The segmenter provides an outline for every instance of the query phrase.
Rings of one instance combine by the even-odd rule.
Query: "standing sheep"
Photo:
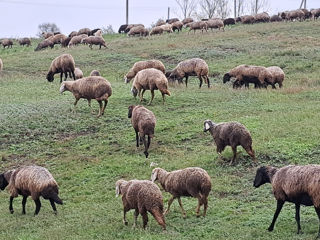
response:
[[[223,22],[225,26],[230,25],[235,25],[236,23],[235,19],[233,18],[226,18],[228,19],[224,19]]]
[[[245,126],[238,122],[225,122],[217,124],[207,119],[204,123],[204,132],[209,131],[212,136],[215,143],[217,147],[217,152],[221,157],[221,153],[225,148],[227,146],[231,146],[233,153],[233,157],[230,163],[230,166],[235,161],[237,153],[237,146],[241,145],[246,151],[250,155],[254,162],[256,162],[254,150],[252,148],[252,139],[250,133]]]
[[[62,48],[63,47],[67,47],[69,44],[72,38],[73,37],[68,37],[64,39],[63,39],[61,43]]]
[[[82,78],[83,78],[83,73],[81,69],[79,68],[75,68],[74,72],[75,74],[75,80]]]
[[[137,26],[135,26],[131,28],[127,35],[130,37],[131,36],[137,36],[135,35],[144,36],[148,36],[149,34],[148,30],[143,26],[141,25]]]
[[[181,21],[177,21],[173,23],[172,24],[172,29],[175,33],[176,30],[178,30],[178,32],[182,31],[183,23]]]
[[[7,47],[8,48],[12,48],[13,42],[11,39],[8,39],[6,38],[2,40],[1,43],[3,46],[3,48]]]
[[[125,29],[127,28],[128,24],[124,24],[120,26],[118,31],[119,35],[120,33],[124,33]]]
[[[132,180],[128,181],[122,180],[118,180],[116,183],[116,196],[122,195],[123,208],[124,212],[123,219],[123,224],[128,225],[126,218],[126,213],[131,209],[135,209],[134,220],[134,227],[136,226],[137,218],[140,213],[143,219],[143,228],[145,228],[148,222],[148,216],[147,212],[151,213],[160,226],[162,226],[163,230],[166,230],[166,226],[165,221],[163,214],[163,200],[161,192],[158,186],[150,181],[146,180]]]
[[[62,83],[60,89],[60,93],[63,93],[64,91],[68,91],[72,92],[76,100],[74,104],[75,107],[80,98],[88,99],[88,104],[91,109],[91,99],[97,100],[99,104],[99,112],[97,117],[103,115],[108,102],[108,98],[112,95],[112,90],[111,85],[105,78],[97,76],[91,76],[72,81],[66,81]],[[102,102],[102,101],[104,101],[104,107]]]
[[[155,26],[157,27],[153,27],[150,32],[150,37],[152,35],[159,34],[159,35],[163,33],[163,28],[160,26]]]
[[[147,159],[149,154],[148,151],[151,142],[151,138],[153,138],[154,134],[155,124],[156,126],[156,120],[155,116],[152,111],[151,111],[144,107],[140,105],[136,106],[132,105],[128,107],[128,118],[131,118],[131,122],[134,129],[136,133],[136,146],[139,147],[139,136],[142,141],[144,145],[145,149],[144,153]],[[148,142],[145,137],[147,134],[148,138]]]
[[[168,23],[164,25],[159,26],[163,29],[164,32],[171,33],[173,32],[172,24],[168,24]]]
[[[194,21],[193,19],[189,17],[190,18],[186,18],[182,20],[183,25],[185,25]]]
[[[145,26],[142,24],[130,24],[128,26],[127,24],[126,30],[125,28],[124,32],[127,33],[134,27],[141,26],[144,28]]]
[[[272,82],[268,82],[266,83],[272,85],[272,88],[275,89],[275,85],[277,82],[280,88],[283,86],[283,82],[285,77],[285,74],[281,68],[277,66],[272,66],[267,68],[267,70],[269,70],[272,75]]]
[[[320,8],[316,9],[312,9],[311,12],[312,19],[315,20],[320,17]]]
[[[204,21],[199,21],[197,22],[192,22],[187,24],[186,27],[189,27],[188,35],[193,29],[194,33],[195,33],[196,30],[201,30],[202,34],[204,29],[207,33],[207,23]]]
[[[151,104],[154,98],[154,90],[158,90],[162,93],[163,105],[165,102],[165,95],[166,93],[169,97],[170,96],[170,92],[168,90],[168,81],[164,73],[157,69],[152,68],[148,68],[140,71],[138,73],[135,77],[133,82],[131,92],[135,98],[138,94],[140,98],[140,102],[142,102],[145,90],[150,90],[151,92],[151,99],[149,103],[147,104],[149,105]],[[142,94],[141,92],[142,89]]]
[[[218,28],[220,32],[221,28],[224,32],[224,24],[222,20],[220,19],[210,19],[205,23],[207,23],[207,27],[211,29],[211,30],[217,28]]]
[[[268,229],[268,231],[273,231],[276,220],[283,206],[286,201],[294,203],[296,212],[295,217],[297,224],[297,234],[301,233],[300,216],[300,205],[310,206],[314,206],[316,212],[320,221],[320,165],[312,165],[298,166],[290,165],[280,168],[276,168],[268,166],[261,167],[257,170],[253,185],[257,188],[266,183],[271,183],[274,196],[277,201],[277,207],[271,224]],[[319,229],[317,238],[320,238],[320,226]]]
[[[81,43],[82,39],[86,38],[89,36],[86,34],[82,34],[80,35],[79,35],[72,37],[68,45],[68,49],[69,48],[74,45],[77,45]]]
[[[75,72],[74,74],[75,67],[75,63],[73,57],[69,54],[62,54],[54,59],[52,62],[47,75],[46,79],[50,82],[51,82],[54,80],[54,76],[56,73],[60,73],[60,84],[62,81],[62,77],[64,73],[65,75],[65,81],[67,78],[69,72],[69,76],[71,79],[71,75],[75,81]]]
[[[203,80],[204,80],[204,82],[208,84],[208,89],[210,86],[210,81],[208,76],[209,72],[209,69],[207,64],[203,59],[197,58],[193,58],[191,59],[185,60],[181,62],[172,70],[170,76],[169,74],[169,79],[177,80],[181,83],[184,77],[186,78],[186,86],[187,88],[188,78],[190,76],[196,76],[198,77],[200,81],[199,88],[201,88]]]
[[[163,63],[161,61],[152,59],[154,60],[139,61],[134,64],[127,74],[126,74],[124,79],[125,83],[129,83],[136,75],[138,72],[144,69],[150,68],[154,68],[159,70],[164,73],[165,73],[165,67]]]
[[[207,172],[204,169],[196,167],[192,167],[183,169],[169,172],[161,168],[157,168],[153,169],[151,176],[152,183],[153,182],[158,180],[163,189],[168,192],[172,195],[168,202],[168,207],[165,212],[165,216],[169,211],[170,207],[173,201],[177,198],[182,211],[183,217],[186,217],[186,213],[182,206],[182,203],[180,197],[184,196],[188,197],[190,196],[198,199],[198,205],[196,211],[197,218],[200,216],[200,208],[203,204],[204,207],[203,216],[206,216],[206,214],[208,203],[208,196],[211,190],[211,179]]]
[[[257,23],[266,22],[270,22],[270,17],[268,13],[264,12],[262,13],[256,14],[254,17],[254,22]]]
[[[90,37],[83,38],[81,41],[81,43],[84,43],[89,45],[90,49],[92,49],[92,45],[99,45],[99,49],[101,49],[101,46],[105,46],[103,47],[107,48],[104,38],[99,36],[88,36]]]
[[[31,42],[30,38],[21,38],[23,39],[19,39],[18,41],[21,47],[22,46],[27,45],[27,47],[31,46]]]
[[[8,186],[8,189],[10,193],[10,204],[9,209],[11,214],[14,213],[12,204],[14,198],[18,197],[19,194],[23,196],[22,205],[22,214],[26,214],[25,208],[27,197],[31,196],[34,201],[36,205],[36,209],[34,215],[36,215],[39,213],[41,206],[40,198],[41,196],[45,199],[49,199],[53,210],[56,215],[57,212],[55,203],[59,204],[63,204],[62,200],[58,196],[58,185],[49,171],[45,168],[38,166],[26,166],[12,170],[7,171],[0,175],[0,189],[3,190]]]
[[[246,15],[241,17],[241,22],[244,24],[250,24],[254,23],[255,19],[252,15]]]

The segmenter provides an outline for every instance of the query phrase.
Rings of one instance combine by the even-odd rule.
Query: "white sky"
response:
[[[62,33],[67,34],[74,30],[78,30],[84,27],[94,28],[101,27],[105,27],[110,24],[112,25],[114,30],[117,31],[120,25],[125,23],[125,6],[126,0],[60,0],[0,0],[0,38],[7,37],[16,37],[35,36],[38,31],[38,25],[45,22],[51,22],[56,23]],[[178,11],[178,7],[175,0],[129,0],[129,23],[142,23],[148,27],[153,22],[160,18],[166,18],[168,6],[171,9],[170,17],[175,17]],[[280,11],[296,9],[299,7],[301,0],[268,0],[269,4],[268,12],[272,14]],[[307,0],[307,8],[320,8],[320,0]],[[229,0],[231,10],[233,0]]]

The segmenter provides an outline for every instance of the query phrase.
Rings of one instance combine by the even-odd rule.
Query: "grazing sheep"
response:
[[[62,48],[63,47],[67,47],[69,44],[72,38],[73,37],[69,37],[65,38],[61,43]]]
[[[0,59],[0,73],[3,69],[3,62],[1,58]]]
[[[107,48],[106,43],[103,37],[97,36],[90,36],[85,38],[84,37],[81,41],[81,43],[83,43],[88,44],[90,49],[92,49],[92,45],[99,45],[99,49],[101,49],[101,46],[105,46],[103,47]]]
[[[75,81],[75,72],[74,74],[75,67],[75,63],[73,57],[69,54],[62,54],[54,59],[52,62],[47,75],[46,79],[50,82],[52,82],[54,79],[54,74],[59,73],[60,73],[60,84],[62,81],[62,77],[64,73],[65,75],[65,81],[67,78],[69,72],[69,76],[71,79],[71,75]]]
[[[186,26],[189,27],[188,35],[192,29],[194,32],[194,34],[196,30],[201,30],[202,34],[204,29],[207,33],[207,23],[203,21],[199,21],[197,22],[192,22],[187,24]]]
[[[163,28],[160,26],[155,26],[157,27],[153,27],[150,32],[150,35],[154,35],[159,34],[159,35],[163,33]]]
[[[81,43],[82,39],[86,38],[89,36],[86,34],[82,34],[77,36],[72,37],[68,45],[68,49],[69,48],[72,46],[77,45]]]
[[[191,196],[198,199],[198,205],[196,211],[197,218],[200,216],[200,208],[203,204],[204,207],[203,216],[206,216],[206,214],[208,203],[208,196],[211,190],[211,179],[207,172],[204,169],[196,167],[192,167],[183,169],[169,172],[161,168],[157,168],[153,169],[151,176],[152,183],[153,182],[158,180],[163,189],[168,192],[172,195],[168,202],[168,207],[165,212],[165,216],[169,212],[170,206],[176,197],[177,198],[184,218],[186,217],[186,213],[182,206],[182,203],[180,197],[186,196],[187,197]]]
[[[300,9],[296,10],[293,10],[286,13],[286,20],[287,20],[291,21],[296,20],[302,21],[304,18],[304,12]]]
[[[162,19],[160,19],[157,21],[155,26],[160,26],[166,24],[166,22]]]
[[[272,75],[269,70],[264,67],[260,66],[242,65],[240,65],[232,69],[227,73],[224,75],[223,79],[223,83],[230,81],[231,77],[235,77],[237,79],[236,80],[233,85],[233,88],[236,88],[238,86],[242,86],[244,83],[247,88],[249,87],[249,83],[254,83],[255,87],[256,88],[265,87],[267,82],[272,82]]]
[[[270,22],[270,17],[268,13],[264,12],[262,13],[256,14],[254,17],[254,22],[257,23],[266,22]]]
[[[132,105],[128,107],[128,118],[131,118],[131,122],[134,129],[136,133],[136,146],[139,147],[139,136],[142,141],[144,145],[145,149],[144,153],[147,159],[149,154],[148,151],[150,145],[151,139],[154,135],[154,131],[156,123],[156,119],[155,116],[152,111],[151,111],[144,107],[140,105],[136,106]],[[148,136],[148,140],[146,140],[146,135]]]
[[[81,69],[79,68],[75,68],[74,72],[75,76],[75,80],[82,78],[83,78],[83,73]]]
[[[19,39],[18,41],[21,47],[22,44],[22,46],[27,45],[27,47],[31,46],[31,42],[30,38],[21,38],[23,39]]]
[[[183,23],[181,21],[177,21],[171,24],[172,25],[172,29],[175,33],[176,30],[178,30],[178,32],[182,31]]]
[[[171,33],[173,32],[172,25],[167,23],[167,24],[159,26],[163,29],[164,32]]]
[[[213,20],[214,19],[210,19],[205,23],[207,23],[207,27],[211,29],[212,30],[214,28],[218,28],[220,30],[222,29],[224,32],[224,24],[222,20],[221,19],[217,19]]]
[[[98,29],[100,30],[97,30],[94,34],[94,36],[97,36],[102,37],[102,30]]]
[[[60,89],[60,93],[63,93],[64,91],[68,91],[72,92],[76,100],[74,104],[75,107],[80,98],[88,99],[88,104],[91,109],[91,99],[94,99],[98,101],[100,107],[99,112],[97,117],[103,115],[108,102],[108,98],[112,95],[112,90],[111,85],[105,78],[98,76],[91,76],[83,78],[73,81],[66,81],[62,83]],[[104,101],[104,107],[102,102],[102,101]]]
[[[128,225],[126,218],[126,213],[131,209],[135,209],[134,220],[134,227],[136,226],[137,220],[138,215],[141,214],[143,221],[143,226],[144,230],[148,221],[148,216],[147,212],[151,213],[160,226],[162,226],[163,230],[166,230],[166,225],[163,213],[163,201],[162,194],[158,186],[150,181],[146,180],[132,180],[128,181],[122,180],[118,180],[116,183],[116,196],[122,195],[123,208],[124,212],[123,219],[123,224]]]
[[[237,146],[241,145],[252,158],[254,162],[256,162],[254,150],[252,148],[252,140],[250,132],[246,128],[245,126],[238,122],[225,122],[216,124],[210,120],[206,120],[204,123],[204,132],[209,131],[212,136],[217,147],[217,152],[221,157],[221,153],[225,148],[227,146],[231,146],[233,153],[233,157],[230,163],[230,165],[235,161],[237,153]]]
[[[228,19],[224,19],[223,22],[225,26],[228,25],[235,25],[236,22],[234,18],[226,18]]]
[[[140,26],[144,28],[145,26],[142,24],[129,24],[126,28],[124,32],[127,33],[134,27],[136,27]]]
[[[270,22],[281,22],[282,20],[282,18],[281,17],[277,15],[273,15],[270,19]]]
[[[241,17],[241,22],[244,24],[250,24],[254,23],[255,19],[252,15],[246,15]]]
[[[144,61],[140,61],[136,62],[126,75],[124,79],[125,83],[129,83],[136,75],[138,72],[144,69],[150,68],[154,68],[159,70],[165,73],[165,67],[163,63],[161,61],[157,60],[148,60]]]
[[[285,74],[281,68],[277,66],[272,66],[267,68],[271,73],[273,77],[272,78],[272,82],[268,82],[266,83],[272,85],[272,88],[275,89],[275,85],[277,82],[280,88],[283,86],[283,82],[285,77]]]
[[[102,35],[102,30],[100,28],[96,28],[96,29],[91,30],[89,34],[89,36],[95,36],[99,36],[99,32],[97,35],[96,34],[99,30],[101,35]]]
[[[13,42],[11,39],[4,38],[6,39],[3,39],[1,43],[3,46],[3,48],[7,47],[8,49],[9,47],[12,48]]]
[[[312,9],[311,12],[312,19],[315,20],[320,17],[320,8],[316,9]]]
[[[300,9],[303,11],[304,15],[304,19],[307,20],[305,19],[310,19],[312,16],[311,12],[309,10],[305,9]]]
[[[44,39],[46,39],[54,35],[53,33],[49,32],[42,32],[42,35]]]
[[[300,216],[300,205],[310,206],[314,206],[316,212],[320,221],[320,165],[310,165],[300,166],[290,165],[281,168],[277,168],[269,166],[265,166],[261,167],[257,170],[253,185],[257,188],[266,183],[271,183],[274,196],[277,201],[277,207],[271,224],[268,229],[269,231],[273,231],[276,220],[283,206],[286,201],[294,203],[296,212],[295,217],[297,224],[297,234],[301,233]],[[320,227],[319,229],[317,238],[320,238]]]
[[[54,43],[49,39],[44,39],[43,41],[39,43],[35,49],[35,51],[38,51],[45,48],[50,47],[52,49],[54,47]]]
[[[198,58],[193,58],[191,59],[185,60],[179,63],[172,71],[169,77],[169,79],[177,80],[181,83],[184,77],[186,78],[186,86],[187,88],[188,77],[191,76],[196,76],[199,78],[200,82],[199,88],[201,88],[203,80],[204,80],[204,82],[208,84],[208,89],[210,86],[210,81],[208,76],[209,70],[207,63],[202,59]]]
[[[170,18],[172,19],[167,19],[166,22],[167,24],[171,24],[180,20],[177,18]]]
[[[147,104],[149,105],[151,104],[154,98],[154,90],[158,90],[162,93],[163,105],[165,102],[165,95],[166,93],[169,97],[170,96],[170,92],[168,90],[168,81],[164,74],[164,73],[157,69],[153,68],[150,68],[139,71],[136,75],[133,82],[131,92],[135,98],[138,94],[140,98],[140,102],[142,102],[145,90],[150,90],[151,92],[151,99],[149,103]],[[142,94],[141,92],[142,89]]]
[[[124,24],[120,26],[118,31],[119,35],[120,33],[124,33],[128,25],[126,24]]]
[[[61,44],[67,37],[63,34],[57,34],[53,36],[47,39],[51,40],[54,44]]]
[[[101,76],[99,71],[97,70],[92,70],[90,74],[90,76]]]
[[[68,36],[68,37],[72,37],[71,38],[78,35],[78,32],[76,31],[72,31]]]
[[[53,210],[56,215],[57,212],[55,203],[59,204],[63,204],[62,200],[58,197],[58,185],[53,177],[49,171],[45,168],[38,166],[25,166],[13,170],[7,171],[0,175],[0,189],[3,190],[8,186],[8,188],[10,195],[10,204],[9,209],[11,214],[15,213],[14,212],[12,204],[14,198],[18,197],[19,194],[23,196],[22,205],[22,214],[26,214],[25,208],[27,197],[31,196],[34,201],[36,205],[36,209],[34,215],[36,215],[40,212],[41,204],[40,199],[41,195],[44,199],[48,199],[50,202]]]
[[[193,19],[189,17],[190,18],[186,18],[182,20],[183,25],[185,25],[194,21]]]
[[[143,26],[139,25],[140,26],[136,26],[132,27],[128,33],[128,36],[136,36],[134,35],[143,36],[148,36],[149,34],[148,30]]]
[[[83,28],[78,31],[78,35],[85,34],[89,36],[91,31],[89,28]]]

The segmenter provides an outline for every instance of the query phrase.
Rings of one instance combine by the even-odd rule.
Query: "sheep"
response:
[[[128,33],[133,27],[137,27],[140,26],[144,28],[145,26],[142,24],[129,24],[124,31],[126,33]]]
[[[171,19],[167,19],[166,22],[167,24],[171,24],[180,20],[177,18],[173,18]]]
[[[21,38],[23,39],[19,39],[18,41],[21,47],[22,46],[27,45],[27,47],[31,46],[31,42],[30,38]]]
[[[292,21],[297,19],[301,21],[304,19],[304,12],[300,9],[296,10],[294,10],[287,12],[286,16],[286,20]]]
[[[271,15],[270,22],[281,22],[282,20],[282,18],[281,17],[277,15],[273,15],[272,17]]]
[[[78,35],[85,34],[87,34],[89,37],[91,30],[88,28],[83,28],[78,31]]]
[[[78,32],[76,31],[72,31],[68,36],[68,37],[72,37],[71,38],[78,35]]]
[[[82,39],[86,38],[89,36],[86,34],[82,34],[77,36],[72,37],[68,45],[68,49],[69,48],[74,45],[77,45],[81,43]]]
[[[54,35],[52,32],[42,32],[42,35],[44,39],[46,39]]]
[[[3,48],[7,47],[8,49],[9,47],[12,48],[13,42],[11,39],[8,39],[6,38],[2,40],[1,43],[3,46]]]
[[[215,143],[217,147],[217,152],[221,157],[221,153],[225,148],[227,146],[231,146],[233,153],[233,157],[230,163],[231,166],[236,159],[237,151],[237,146],[241,145],[251,157],[256,164],[255,154],[252,145],[252,139],[250,133],[244,125],[238,122],[223,122],[217,124],[210,120],[206,120],[204,123],[204,132],[209,131],[212,136]]]
[[[74,74],[75,67],[75,63],[73,57],[69,54],[62,54],[54,59],[52,62],[47,75],[46,79],[50,82],[52,82],[54,79],[54,74],[59,73],[60,73],[60,84],[62,81],[62,77],[64,73],[65,75],[65,81],[67,78],[69,72],[69,76],[71,79],[71,75],[75,81],[75,72]]]
[[[3,69],[3,62],[1,58],[0,59],[0,73]]]
[[[315,20],[320,17],[320,8],[316,9],[312,9],[311,12],[312,19]]]
[[[135,26],[131,28],[127,35],[130,37],[131,36],[139,35],[140,36],[148,36],[149,34],[148,30],[143,26],[139,25],[140,26]]]
[[[173,23],[172,24],[172,29],[175,33],[176,30],[178,30],[178,32],[182,31],[183,23],[181,21],[177,21]]]
[[[194,21],[193,19],[189,17],[190,18],[186,18],[182,20],[183,25],[185,25]]]
[[[220,30],[222,29],[224,32],[224,24],[222,20],[218,19],[212,20],[214,19],[210,19],[205,23],[207,23],[207,27],[211,29],[212,30],[214,28],[218,28]]]
[[[54,44],[61,44],[67,37],[63,34],[57,34],[53,36],[47,39],[51,40]]]
[[[254,23],[255,19],[252,15],[246,15],[241,17],[241,22],[244,24],[250,24]]]
[[[102,35],[102,30],[100,28],[96,28],[96,29],[91,30],[89,34],[87,35],[91,36],[99,36],[99,33],[96,35],[95,32],[96,34],[99,30],[100,32],[101,37]]]
[[[136,62],[126,75],[125,74],[124,81],[126,83],[128,83],[135,77],[138,72],[144,69],[150,68],[154,68],[159,70],[165,73],[165,67],[163,63],[161,61],[157,60],[147,60],[145,61],[140,61]]]
[[[304,16],[305,21],[306,19],[310,19],[312,16],[311,11],[310,11],[306,9],[301,9],[302,12],[303,10]]]
[[[79,68],[75,68],[74,72],[75,74],[75,80],[82,78],[83,78],[83,73],[81,69]]]
[[[107,48],[106,43],[103,37],[97,36],[90,36],[85,38],[84,37],[81,41],[81,43],[83,43],[88,44],[90,49],[92,50],[92,45],[99,45],[99,49],[101,49],[101,46],[105,46],[103,47]]]
[[[254,17],[254,21],[255,23],[266,22],[270,22],[270,17],[268,13],[264,12],[262,13],[256,14]]]
[[[140,140],[143,142],[145,149],[144,153],[146,157],[147,159],[149,155],[148,150],[150,145],[151,139],[154,135],[154,131],[156,123],[156,119],[155,116],[152,111],[151,111],[144,107],[140,105],[134,106],[136,105],[130,105],[128,108],[128,118],[131,118],[131,122],[136,134],[136,146],[138,149],[139,145],[139,138],[140,136]],[[146,134],[148,137],[148,142],[146,139]]]
[[[35,49],[35,51],[38,51],[45,48],[50,47],[52,49],[54,47],[54,43],[49,39],[44,39],[43,41],[39,43]]]
[[[97,36],[102,37],[102,31],[100,29],[98,30],[94,33],[94,36]]]
[[[159,26],[166,24],[166,23],[163,19],[159,19],[156,23],[155,25],[156,27]]]
[[[273,231],[276,220],[283,206],[286,201],[291,202],[295,204],[295,217],[297,224],[297,234],[301,233],[300,216],[300,205],[310,206],[314,206],[316,212],[320,221],[320,218],[320,179],[319,180],[320,172],[320,165],[310,165],[300,166],[291,165],[280,168],[277,168],[269,166],[263,166],[257,169],[256,175],[254,181],[253,186],[257,188],[266,183],[271,183],[274,196],[277,201],[277,207],[272,222],[267,231]],[[317,238],[320,238],[320,227],[319,229]]]
[[[181,62],[173,69],[169,77],[169,79],[178,80],[180,83],[185,76],[186,80],[186,86],[187,88],[188,78],[190,76],[196,76],[199,78],[200,82],[199,88],[201,88],[203,80],[208,84],[208,88],[210,88],[210,81],[208,76],[209,70],[207,63],[202,59],[198,58],[191,58],[193,59],[188,59]]]
[[[59,198],[58,193],[58,185],[57,183],[51,174],[46,168],[34,165],[31,166],[24,166],[16,169],[10,170],[0,174],[0,189],[3,190],[8,186],[8,188],[10,195],[10,202],[9,209],[11,214],[15,213],[14,212],[13,207],[13,199],[19,196],[19,194],[23,196],[22,205],[22,214],[26,214],[25,207],[28,196],[31,196],[34,201],[36,205],[36,209],[34,215],[36,215],[40,212],[41,204],[40,199],[41,195],[44,199],[48,199],[50,202],[53,210],[56,215],[57,213],[55,203],[62,205],[63,201]]]
[[[146,180],[132,180],[128,181],[122,180],[118,180],[116,183],[116,196],[122,195],[123,208],[124,212],[123,219],[123,224],[128,225],[126,218],[126,213],[131,209],[135,209],[134,220],[134,227],[136,227],[137,218],[140,213],[143,220],[143,228],[147,227],[148,217],[147,212],[150,212],[161,227],[166,231],[166,226],[165,219],[163,213],[163,201],[162,194],[158,186],[150,181]]]
[[[135,77],[133,82],[131,92],[135,98],[138,94],[140,98],[140,104],[142,101],[145,90],[150,90],[151,92],[151,99],[149,103],[147,104],[149,105],[151,104],[154,98],[154,90],[158,90],[162,93],[163,105],[165,102],[165,94],[169,96],[170,96],[170,92],[168,90],[168,81],[164,74],[164,73],[157,69],[153,68],[150,68],[139,71]],[[141,92],[142,89],[142,94]]]
[[[186,196],[187,197],[193,197],[198,199],[198,205],[196,211],[196,216],[199,217],[200,215],[200,208],[202,205],[204,206],[203,215],[205,218],[208,205],[208,196],[211,190],[211,179],[207,172],[204,169],[196,167],[191,167],[183,169],[169,172],[161,168],[157,168],[153,169],[151,176],[151,181],[153,182],[158,181],[164,190],[172,195],[168,202],[168,207],[163,215],[166,215],[169,211],[172,203],[177,197],[184,218],[186,217],[186,213],[183,208],[182,203],[180,197]]]
[[[120,26],[118,31],[119,35],[120,33],[124,33],[125,29],[127,28],[128,24],[124,24]]]
[[[226,18],[228,19],[224,19],[223,22],[225,26],[228,25],[235,25],[236,22],[234,18]]]
[[[163,29],[164,32],[171,33],[173,32],[172,25],[167,23],[167,24],[159,26]]]
[[[80,98],[88,99],[88,104],[91,109],[91,99],[97,100],[99,104],[99,112],[97,118],[103,115],[108,102],[108,98],[112,95],[112,91],[111,84],[104,78],[100,76],[91,76],[83,78],[73,81],[66,81],[61,84],[60,91],[61,95],[65,91],[69,91],[73,93],[73,94],[76,99],[74,105],[76,109],[76,105]],[[104,105],[103,107],[102,101],[104,101]]]
[[[231,77],[235,77],[237,79],[236,80],[233,85],[233,88],[235,88],[240,85],[240,86],[244,84],[247,88],[249,87],[249,83],[253,83],[255,84],[255,88],[261,87],[265,87],[267,82],[272,82],[272,75],[269,70],[264,67],[260,66],[244,65],[240,65],[232,69],[227,73],[224,75],[223,79],[223,83],[230,81]]]
[[[101,76],[99,71],[97,70],[92,70],[90,74],[90,76]]]
[[[204,29],[207,33],[207,23],[203,21],[199,21],[197,22],[192,22],[187,24],[186,26],[189,27],[188,35],[192,29],[194,32],[194,34],[196,30],[201,30],[202,34]]]
[[[61,43],[62,48],[63,47],[67,47],[69,44],[72,38],[73,37],[69,37],[65,38]]]
[[[272,88],[275,89],[275,85],[277,82],[280,88],[283,86],[283,82],[285,77],[285,74],[281,68],[277,66],[272,66],[267,68],[271,73],[273,77],[272,78],[272,82],[268,82],[266,83],[272,85]]]
[[[159,34],[159,35],[163,33],[163,28],[160,26],[155,26],[157,27],[153,27],[150,32],[150,37],[152,35]]]

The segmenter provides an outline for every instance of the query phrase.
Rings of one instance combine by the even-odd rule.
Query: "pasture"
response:
[[[68,49],[57,46],[53,49],[34,52],[35,40],[31,49],[14,45],[12,49],[0,49],[0,55],[4,64],[4,70],[0,75],[0,171],[24,164],[37,164],[48,168],[60,186],[60,197],[65,201],[63,206],[57,205],[58,215],[54,215],[48,201],[42,199],[42,208],[38,216],[33,217],[34,203],[29,197],[25,215],[21,214],[21,197],[14,199],[14,215],[9,214],[9,194],[5,191],[0,191],[0,239],[190,239],[314,239],[318,231],[319,221],[313,207],[301,207],[301,222],[303,234],[297,236],[293,204],[286,203],[272,233],[266,230],[271,222],[276,206],[269,183],[255,190],[253,183],[256,167],[242,148],[238,147],[239,154],[236,165],[228,166],[233,153],[229,147],[222,153],[223,159],[219,158],[209,133],[203,133],[203,120],[210,119],[216,122],[239,121],[250,130],[253,140],[253,145],[259,165],[318,164],[320,156],[320,103],[320,22],[307,21],[303,22],[272,23],[227,27],[225,32],[187,34],[187,32],[142,38],[130,38],[118,34],[104,36],[109,48],[100,50],[96,47],[80,46]],[[126,215],[130,226],[122,225],[122,198],[115,198],[115,182],[119,179],[150,179],[152,161],[168,171],[193,166],[202,167],[210,174],[212,181],[207,217],[196,218],[195,211],[197,200],[192,198],[181,198],[188,217],[183,219],[177,201],[173,203],[170,213],[166,217],[167,231],[163,232],[150,213],[148,227],[143,231],[141,217],[138,218],[138,226],[133,230],[133,210]],[[131,83],[124,85],[123,76],[137,60],[154,59],[162,60],[167,69],[172,69],[178,62],[192,57],[200,57],[208,62],[212,86],[209,90],[205,84],[199,90],[197,78],[189,78],[188,89],[183,85],[170,86],[171,97],[166,96],[166,104],[162,105],[161,94],[156,90],[153,105],[146,107],[153,111],[157,119],[155,137],[151,143],[148,160],[143,153],[143,147],[135,148],[135,134],[127,115],[128,105],[140,103],[130,93]],[[94,69],[99,70],[103,76],[111,82],[113,90],[104,116],[97,118],[98,105],[96,101],[91,102],[96,114],[91,113],[86,101],[80,99],[76,113],[72,112],[74,99],[70,92],[59,95],[60,82],[57,74],[52,84],[46,81],[45,76],[52,60],[63,53],[70,53],[86,76]],[[240,64],[246,64],[270,66],[279,65],[287,75],[282,89],[244,89],[234,90],[231,83],[222,84],[223,73]],[[171,195],[163,192],[165,208]],[[150,90],[143,96],[150,100]]]

